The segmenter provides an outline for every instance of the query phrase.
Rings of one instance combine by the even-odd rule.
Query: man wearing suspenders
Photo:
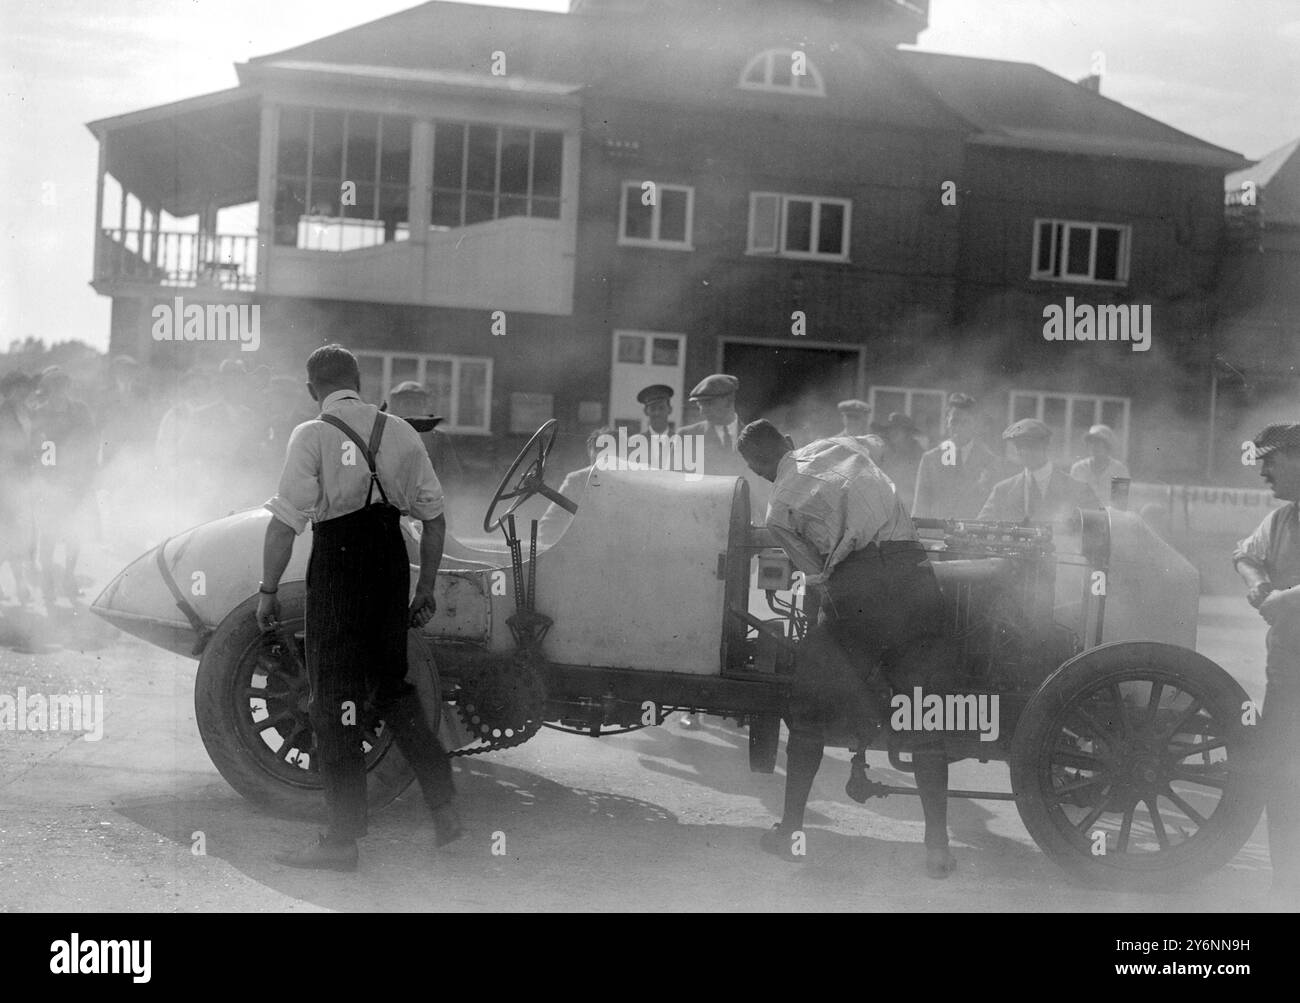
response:
[[[321,407],[321,417],[297,426],[290,437],[277,493],[265,506],[273,513],[264,542],[264,573],[256,619],[263,632],[274,628],[280,616],[277,586],[290,557],[294,537],[312,523],[313,539],[306,581],[306,663],[310,687],[309,713],[317,742],[313,754],[322,779],[329,816],[329,829],[305,848],[276,856],[287,866],[353,871],[358,859],[356,839],[367,831],[367,785],[362,745],[363,711],[368,695],[415,773],[434,816],[437,846],[461,836],[462,826],[455,808],[450,762],[424,715],[416,689],[407,682],[407,629],[422,627],[435,613],[434,585],[443,550],[445,525],[442,491],[418,432],[404,421],[389,416],[359,398],[359,371],[355,357],[338,344],[317,348],[307,361],[308,390]],[[405,514],[423,521],[419,575],[415,598],[408,606],[409,564],[399,520]]]

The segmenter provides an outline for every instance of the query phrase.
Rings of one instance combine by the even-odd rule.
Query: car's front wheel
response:
[[[210,758],[226,781],[245,798],[274,812],[295,817],[321,817],[325,807],[320,777],[313,755],[313,731],[307,713],[308,690],[302,644],[306,592],[301,582],[286,585],[281,591],[282,633],[277,639],[262,634],[256,623],[257,596],[245,600],[221,622],[206,646],[200,661],[195,690],[195,708],[200,734]],[[368,802],[372,811],[389,803],[413,781],[413,772],[394,744],[391,731],[376,722],[365,725],[364,742]],[[425,707],[440,707],[431,649],[418,633],[411,631],[409,655],[412,672],[407,676],[419,682]]]

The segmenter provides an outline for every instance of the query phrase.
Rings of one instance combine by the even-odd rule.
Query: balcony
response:
[[[530,127],[501,123],[501,111],[485,102],[482,121],[464,123],[442,113],[442,98],[423,97],[393,114],[359,110],[346,102],[369,100],[361,90],[330,107],[264,104],[262,93],[238,88],[89,124],[100,143],[92,286],[104,296],[144,297],[173,290],[203,290],[225,297],[283,296],[566,315],[572,311],[579,139],[576,100]]]
[[[141,228],[104,227],[100,230],[95,285],[120,288],[125,284],[136,284],[156,288],[205,288],[229,291],[252,292],[256,289],[258,238],[251,236],[168,231]]]

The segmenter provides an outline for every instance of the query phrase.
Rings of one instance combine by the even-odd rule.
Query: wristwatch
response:
[[[278,587],[269,590],[265,588],[263,584],[259,582],[259,593],[265,595],[274,595],[278,593]]]

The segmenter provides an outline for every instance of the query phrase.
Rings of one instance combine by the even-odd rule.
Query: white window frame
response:
[[[872,406],[871,414],[873,422],[882,422],[887,418],[887,414],[880,411],[877,405],[877,394],[904,394],[904,413],[911,417],[914,411],[913,401],[916,396],[938,397],[941,427],[949,393],[945,390],[929,387],[874,386],[869,387],[867,402]]]
[[[677,184],[655,182],[656,199],[652,209],[650,238],[636,238],[627,236],[627,212],[629,193],[634,191],[639,202],[644,181],[624,180],[621,186],[618,244],[622,246],[645,247],[673,250],[693,251],[693,229],[694,187]],[[686,192],[685,241],[666,240],[659,238],[662,204],[659,194],[667,191]]]
[[[764,191],[750,192],[749,209],[749,219],[746,254],[750,255],[779,257],[802,260],[848,262],[852,220],[852,200],[834,197]],[[813,207],[810,246],[815,248],[819,242],[820,210],[822,205],[831,204],[841,206],[844,211],[842,250],[837,254],[825,253],[814,250],[806,251],[786,249],[787,226],[789,207],[792,201],[811,202]],[[755,229],[756,207],[759,199],[777,199],[776,239],[774,249],[755,246]]]
[[[1126,460],[1129,454],[1129,434],[1131,426],[1131,398],[1110,395],[1034,390],[1016,388],[1009,391],[1007,409],[1007,425],[1016,420],[1016,398],[1028,397],[1035,398],[1035,410],[1032,417],[1044,421],[1045,402],[1048,397],[1063,399],[1066,403],[1064,433],[1064,441],[1058,443],[1054,432],[1052,447],[1053,455],[1065,461],[1072,461],[1086,451],[1082,442],[1072,442],[1074,428],[1074,409],[1076,402],[1085,401],[1094,405],[1094,415],[1099,415],[1103,409],[1095,405],[1120,404],[1123,408],[1123,429],[1117,431],[1122,453]]]
[[[1108,286],[1123,286],[1128,284],[1131,251],[1132,227],[1124,224],[1045,218],[1036,218],[1033,223],[1031,270],[1030,276],[1032,280]],[[1095,279],[1097,240],[1097,231],[1102,228],[1120,231],[1120,242],[1117,265],[1117,279]],[[1067,274],[1069,265],[1070,231],[1076,229],[1086,229],[1092,231],[1089,266],[1087,276]],[[1039,270],[1039,257],[1042,227],[1048,224],[1052,226],[1053,239],[1050,253],[1051,259],[1047,270]],[[1063,259],[1060,263],[1060,275],[1055,274],[1057,244],[1054,231],[1057,226],[1065,227],[1060,244]]]
[[[791,85],[773,83],[773,67],[775,59],[780,58],[792,63],[794,52],[803,50],[783,49],[770,49],[759,53],[747,62],[740,75],[738,86],[741,89],[800,96],[825,98],[824,78],[811,60],[805,57],[806,74],[791,75]],[[752,70],[761,64],[763,68],[763,82],[755,82],[748,79]],[[800,84],[801,79],[806,82]]]
[[[438,427],[444,431],[467,435],[491,435],[493,379],[493,359],[489,357],[468,356],[395,350],[384,351],[358,350],[354,352],[358,360],[380,358],[382,365],[380,388],[381,399],[386,396],[393,384],[391,377],[394,358],[413,359],[417,361],[416,381],[427,387],[426,379],[429,362],[452,362],[450,412]],[[461,365],[465,363],[477,363],[486,365],[483,425],[458,425]]]

